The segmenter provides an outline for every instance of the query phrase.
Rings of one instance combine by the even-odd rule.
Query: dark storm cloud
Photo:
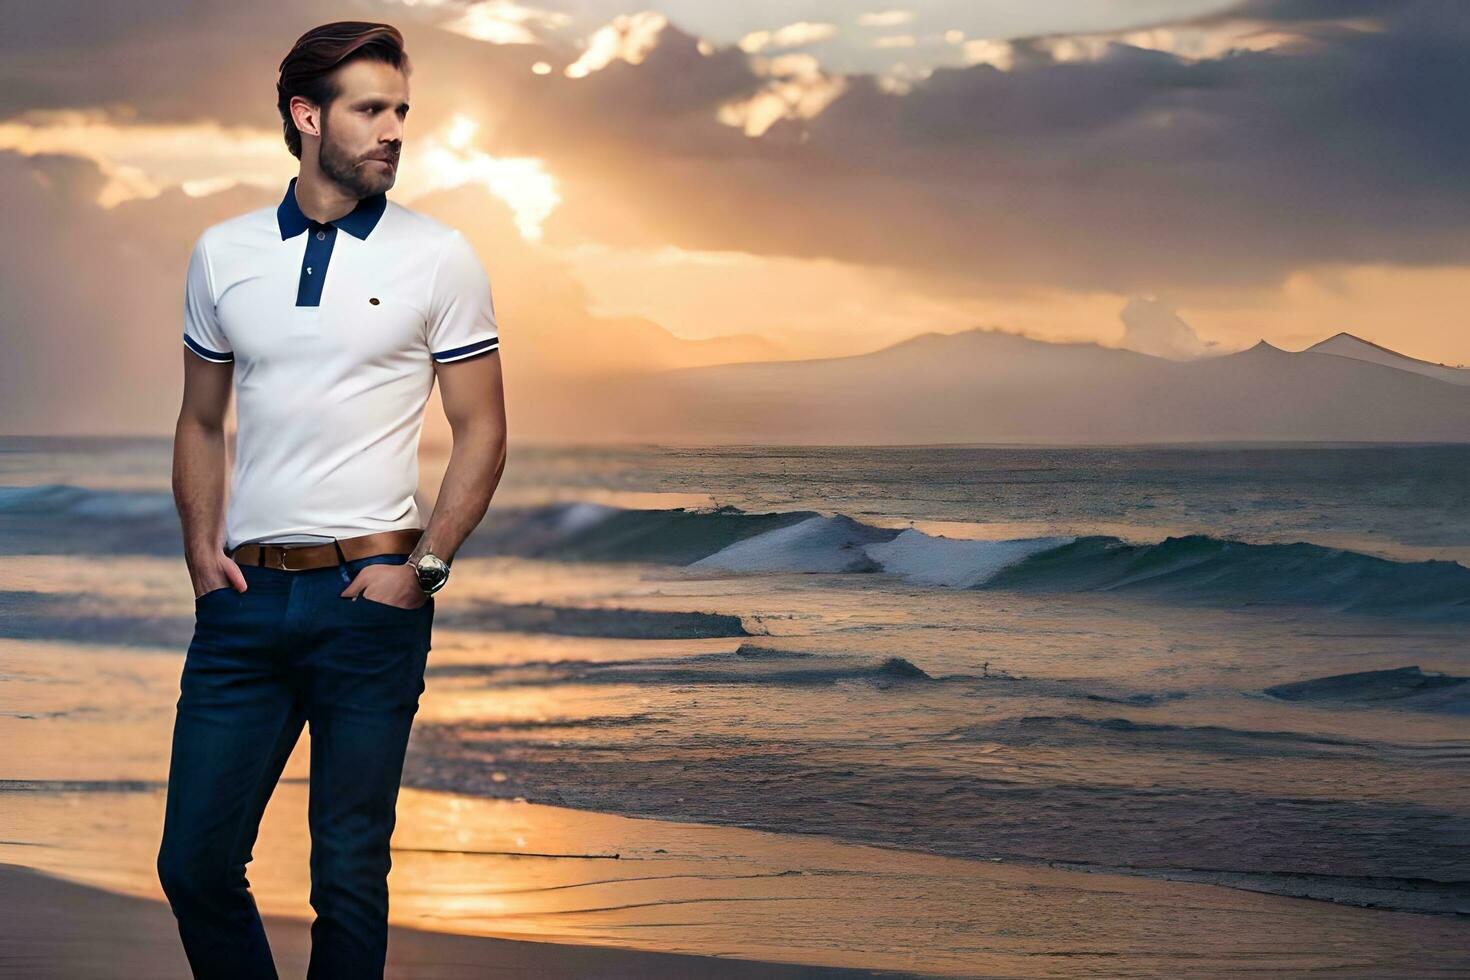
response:
[[[1463,164],[1470,132],[1461,94],[1470,82],[1470,5],[1442,0],[1254,0],[1179,25],[1210,30],[1248,19],[1297,39],[1284,47],[1194,62],[1116,43],[1097,61],[1054,62],[1041,38],[1017,40],[1017,67],[940,68],[905,95],[887,93],[870,76],[852,76],[848,89],[815,119],[782,121],[756,140],[716,120],[717,105],[756,92],[764,82],[734,48],[706,57],[675,24],[639,66],[617,61],[581,79],[533,75],[528,66],[543,57],[559,71],[578,52],[558,47],[487,45],[414,22],[414,8],[327,3],[187,4],[126,4],[133,21],[113,11],[70,35],[55,14],[23,15],[0,70],[0,109],[127,103],[144,119],[196,119],[278,126],[271,95],[276,63],[293,38],[314,23],[346,17],[389,20],[404,29],[415,64],[414,113],[421,131],[457,111],[486,121],[490,153],[544,157],[565,202],[547,225],[553,243],[594,236],[615,242],[831,258],[907,268],[970,287],[984,282],[1126,292],[1274,283],[1302,266],[1326,262],[1429,264],[1470,261],[1470,179]]]
[[[1120,290],[1184,284],[1272,281],[1304,263],[1330,261],[1440,262],[1470,258],[1470,179],[1462,163],[1470,138],[1462,97],[1470,78],[1465,40],[1470,6],[1446,3],[1256,4],[1249,11],[1304,39],[1298,46],[1189,63],[1169,54],[1116,45],[1100,60],[1060,63],[1024,58],[1013,72],[986,65],[942,70],[904,97],[860,83],[810,124],[809,154],[844,161],[847,174],[894,178],[863,206],[875,216],[899,217],[881,249],[944,265],[957,276],[978,275]],[[1355,31],[1317,19],[1329,7],[1376,19],[1379,31]],[[929,249],[918,225],[933,229]]]
[[[1123,292],[1274,284],[1299,268],[1320,263],[1440,264],[1470,261],[1470,177],[1463,165],[1470,129],[1460,94],[1470,85],[1470,6],[1446,2],[1253,2],[1187,25],[1222,30],[1246,17],[1294,39],[1280,48],[1195,61],[1116,43],[1098,60],[1057,62],[1044,53],[1044,38],[1021,39],[1015,71],[982,65],[939,69],[906,95],[887,93],[869,76],[854,76],[847,91],[812,121],[783,120],[756,142],[711,121],[712,111],[672,114],[647,93],[699,90],[716,66],[688,55],[694,40],[670,29],[653,57],[639,67],[616,63],[575,87],[551,85],[549,99],[520,103],[504,131],[527,133],[529,149],[551,120],[584,150],[578,159],[551,160],[552,170],[565,179],[563,220],[611,193],[628,202],[646,242],[855,261],[902,267],[953,280],[959,290],[984,282]],[[759,83],[735,65],[720,63],[721,93],[740,93]]]

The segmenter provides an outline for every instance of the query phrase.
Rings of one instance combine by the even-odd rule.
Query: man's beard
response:
[[[391,187],[395,174],[391,169],[380,176],[376,173],[369,173],[359,166],[363,159],[354,157],[332,143],[324,113],[322,120],[319,159],[319,167],[324,175],[360,199],[383,192]]]

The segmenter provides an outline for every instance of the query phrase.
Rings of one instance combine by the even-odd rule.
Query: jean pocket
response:
[[[404,607],[384,602],[367,597],[364,593],[360,593],[354,598],[347,600],[370,608],[381,608],[404,614],[414,614],[423,612],[430,602],[432,596],[419,606],[413,607]]]
[[[349,561],[350,575],[353,579],[365,568],[370,565],[381,564],[402,565],[407,563],[409,553],[383,553]],[[362,608],[377,608],[403,615],[422,613],[427,602],[416,607],[404,607],[373,599],[360,592],[354,597],[350,597],[346,600]]]
[[[209,590],[198,596],[194,600],[196,604],[226,592],[235,591],[233,584]]]

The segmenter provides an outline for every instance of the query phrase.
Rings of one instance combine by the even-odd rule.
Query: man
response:
[[[437,591],[459,546],[482,518],[505,465],[505,424],[496,322],[487,274],[461,232],[385,199],[396,178],[408,104],[408,65],[399,32],[388,25],[341,21],[303,34],[281,65],[278,92],[287,145],[301,163],[279,203],[211,226],[198,238],[189,264],[184,309],[184,394],[175,440],[174,485],[195,593],[196,626],[181,675],[158,871],[196,977],[277,977],[245,873],[264,808],[304,725],[310,724],[311,977],[380,978],[386,960],[389,848],[406,745],[421,693]],[[414,498],[422,413],[436,377],[453,435],[453,451],[432,516],[425,526]],[[237,439],[226,513],[224,420],[232,388],[237,398]]]

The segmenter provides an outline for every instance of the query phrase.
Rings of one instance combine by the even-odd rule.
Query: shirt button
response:
[[[316,234],[316,238],[319,240],[324,240],[326,236],[324,231],[318,231]]]

